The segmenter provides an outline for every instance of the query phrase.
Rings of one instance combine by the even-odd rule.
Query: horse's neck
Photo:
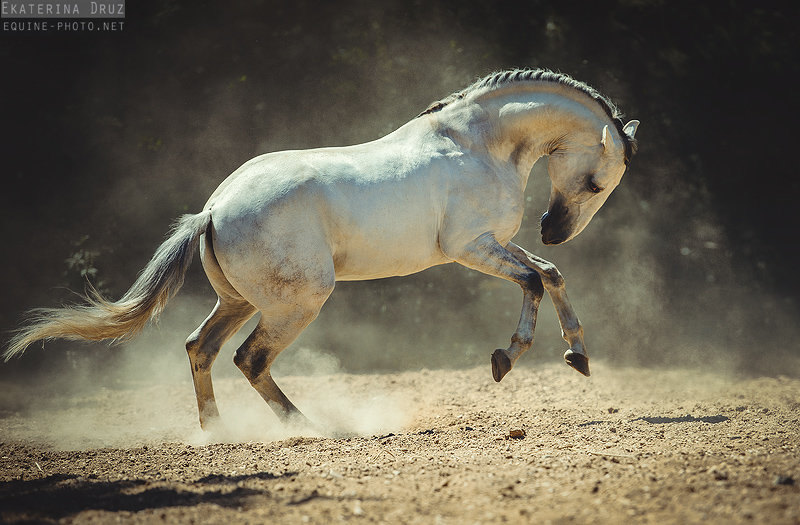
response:
[[[601,109],[589,99],[587,104],[577,96],[567,95],[550,90],[538,91],[511,90],[508,94],[495,94],[482,100],[478,98],[476,103],[481,105],[491,124],[492,131],[487,141],[487,151],[499,162],[510,163],[521,178],[524,187],[534,163],[544,155],[548,155],[557,144],[574,142],[587,144],[600,139],[605,116],[600,114]]]

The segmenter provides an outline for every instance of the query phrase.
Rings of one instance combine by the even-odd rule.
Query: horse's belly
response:
[[[385,232],[371,231],[364,235],[353,232],[345,242],[337,243],[333,254],[336,280],[342,281],[365,280],[413,274],[435,265],[451,262],[439,249],[436,241],[435,234],[414,228],[409,228],[404,231]]]
[[[384,261],[373,259],[369,260],[358,257],[347,259],[340,262],[335,260],[335,277],[337,281],[356,281],[408,275],[419,272],[436,265],[452,262],[443,257],[431,258],[426,260],[400,261],[396,260]]]

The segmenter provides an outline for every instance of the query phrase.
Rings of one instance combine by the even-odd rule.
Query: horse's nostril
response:
[[[546,224],[564,219],[568,214],[568,208],[560,206],[552,210],[549,210],[542,215],[540,222],[543,226]]]

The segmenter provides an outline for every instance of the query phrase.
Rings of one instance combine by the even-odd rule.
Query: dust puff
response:
[[[411,421],[415,410],[406,393],[387,384],[381,375],[365,375],[343,373],[337,357],[308,347],[289,348],[274,366],[273,376],[279,385],[295,404],[311,421],[310,425],[303,419],[281,422],[244,378],[227,378],[215,381],[215,389],[222,420],[222,427],[209,432],[198,430],[186,438],[190,444],[206,444],[216,442],[229,442],[274,441],[296,436],[321,437],[365,436],[403,429]]]

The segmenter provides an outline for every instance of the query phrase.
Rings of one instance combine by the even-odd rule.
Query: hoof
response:
[[[200,418],[200,426],[203,431],[210,434],[218,434],[224,432],[226,428],[218,412],[214,415],[205,415]]]
[[[512,365],[504,350],[498,349],[494,351],[491,357],[492,371],[493,377],[496,382],[500,382],[505,375],[512,369]]]
[[[585,376],[590,377],[590,372],[588,362],[588,357],[582,354],[576,353],[571,350],[567,350],[564,356],[566,362],[570,366]]]

